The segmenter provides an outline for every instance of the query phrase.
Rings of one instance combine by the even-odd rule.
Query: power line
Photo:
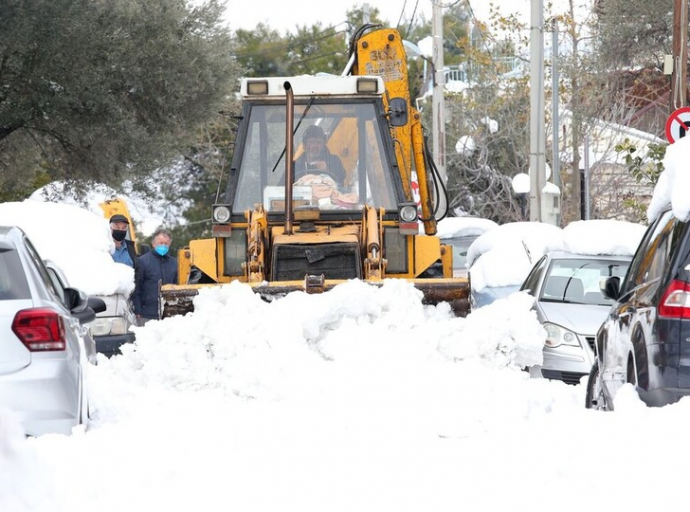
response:
[[[406,33],[405,32],[405,37],[409,37],[408,36],[411,30],[415,17],[419,3],[419,0],[416,0],[415,6],[413,10],[412,16],[411,16]]]
[[[404,15],[405,10],[406,6],[407,0],[404,0],[401,12],[399,18],[399,19],[396,25],[396,30],[397,30]]]

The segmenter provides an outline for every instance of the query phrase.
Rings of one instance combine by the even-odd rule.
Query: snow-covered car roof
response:
[[[437,227],[437,236],[442,239],[457,238],[467,236],[479,236],[486,232],[499,227],[497,223],[489,219],[474,217],[447,217],[438,222]]]
[[[633,255],[645,231],[645,226],[624,221],[612,220],[586,220],[573,222],[563,229],[550,224],[535,222],[518,222],[505,224],[478,237],[468,249],[468,262],[473,290],[480,291],[485,287],[520,285],[529,273],[533,265],[544,255],[551,251],[565,250],[571,253],[594,255]]]
[[[12,202],[0,203],[0,225],[11,225],[20,227],[27,235],[42,257],[54,261],[63,271],[71,285],[90,295],[109,295],[115,293],[130,294],[134,287],[134,274],[132,267],[114,262],[109,251],[115,247],[110,233],[107,219],[74,205],[29,200],[21,202]]]

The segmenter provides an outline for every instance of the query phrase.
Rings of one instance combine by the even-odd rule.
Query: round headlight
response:
[[[413,222],[417,220],[417,210],[416,206],[407,205],[400,208],[400,217],[403,222]]]
[[[227,222],[230,218],[230,211],[228,207],[224,206],[219,206],[214,209],[213,214],[214,221],[221,223]]]

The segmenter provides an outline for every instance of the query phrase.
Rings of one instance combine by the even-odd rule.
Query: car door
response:
[[[610,396],[614,396],[620,386],[627,381],[646,387],[646,382],[638,382],[638,373],[635,368],[646,370],[646,341],[651,335],[651,326],[649,320],[654,317],[656,305],[655,298],[663,284],[665,271],[668,266],[668,259],[671,233],[675,222],[672,212],[668,211],[661,215],[650,227],[640,243],[627,274],[621,286],[618,300],[611,310],[609,318],[603,329],[604,341],[603,368],[604,384]]]

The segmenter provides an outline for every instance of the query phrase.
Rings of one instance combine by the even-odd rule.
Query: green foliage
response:
[[[208,119],[233,87],[235,74],[229,33],[220,25],[222,10],[216,0],[191,8],[184,0],[34,0],[5,0],[0,5],[0,84],[0,183],[18,190],[44,172],[54,179],[89,179],[117,185],[125,178],[144,174],[167,163],[186,143],[190,131]]]
[[[615,146],[615,151],[623,155],[628,172],[633,176],[638,183],[653,186],[658,182],[659,176],[663,170],[663,159],[668,145],[650,143],[647,148],[647,156],[643,157],[637,153],[637,148],[627,137],[624,142]]]

